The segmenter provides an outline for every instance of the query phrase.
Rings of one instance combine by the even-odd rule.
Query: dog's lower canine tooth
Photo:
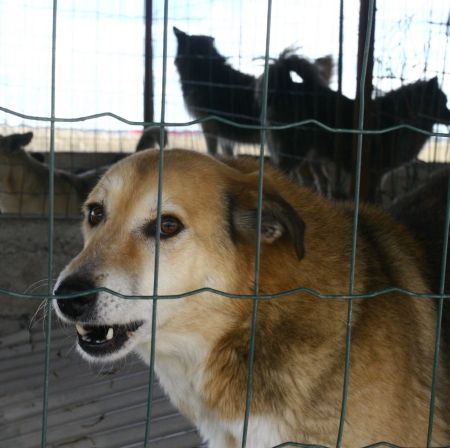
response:
[[[106,340],[111,340],[113,338],[114,332],[113,328],[111,326],[108,330],[106,337]]]
[[[84,336],[88,334],[88,330],[87,332],[80,324],[76,324],[76,329],[78,333],[82,336]]]

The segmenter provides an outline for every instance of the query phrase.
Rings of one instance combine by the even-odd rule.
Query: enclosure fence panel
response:
[[[251,324],[248,351],[248,369],[246,381],[245,410],[242,425],[242,448],[247,447],[248,429],[252,416],[251,412],[255,357],[258,352],[257,338],[258,306],[261,302],[275,300],[297,293],[301,293],[326,301],[342,299],[347,301],[347,312],[344,367],[341,408],[338,430],[336,437],[336,447],[343,447],[349,390],[353,387],[350,380],[352,337],[353,304],[355,299],[370,300],[388,293],[396,292],[416,299],[433,298],[437,300],[438,308],[436,319],[434,356],[430,397],[427,446],[432,446],[437,380],[442,333],[443,309],[450,296],[445,292],[450,216],[450,181],[448,185],[439,291],[429,294],[392,287],[362,294],[355,292],[357,252],[357,241],[361,194],[361,174],[364,151],[364,139],[385,134],[400,129],[408,129],[427,136],[449,138],[450,134],[442,132],[429,132],[414,126],[400,124],[384,129],[368,129],[366,125],[364,90],[367,82],[367,70],[375,23],[376,0],[367,0],[367,24],[360,79],[356,129],[332,127],[315,119],[309,119],[287,124],[272,124],[268,118],[269,72],[271,48],[272,0],[264,4],[266,22],[264,64],[262,79],[262,99],[258,125],[244,124],[235,119],[211,114],[182,123],[169,122],[166,115],[166,101],[168,58],[169,0],[164,0],[163,15],[162,42],[161,101],[159,107],[159,121],[151,122],[134,121],[110,111],[79,117],[59,118],[56,102],[58,80],[56,76],[58,13],[58,1],[53,0],[51,73],[50,116],[29,115],[1,105],[0,110],[13,116],[50,124],[48,209],[48,247],[47,290],[46,294],[22,293],[8,289],[0,288],[0,293],[17,299],[28,298],[46,301],[44,373],[41,448],[47,447],[47,417],[49,404],[51,364],[52,324],[52,303],[54,299],[54,254],[55,136],[57,124],[68,122],[81,122],[98,118],[109,117],[128,125],[159,126],[159,154],[156,228],[160,229],[162,217],[166,128],[180,128],[212,121],[228,124],[240,129],[254,130],[260,133],[258,187],[253,294],[234,294],[209,288],[168,295],[159,294],[160,260],[160,233],[156,232],[154,261],[153,294],[149,296],[126,295],[106,288],[96,288],[82,292],[58,296],[58,300],[67,300],[105,291],[124,300],[152,300],[151,334],[146,409],[145,432],[142,436],[142,446],[151,447],[152,409],[154,394],[158,302],[166,300],[178,300],[206,292],[233,300],[252,300]],[[270,131],[307,127],[313,125],[330,133],[357,137],[352,216],[351,257],[349,264],[348,295],[326,294],[302,286],[288,291],[280,291],[275,294],[266,294],[260,290],[264,177],[265,169],[265,153]],[[311,446],[300,440],[286,441],[277,446]],[[369,446],[397,446],[385,441],[378,441]],[[341,47],[343,38],[341,27],[340,32]],[[341,78],[342,66],[339,70]]]

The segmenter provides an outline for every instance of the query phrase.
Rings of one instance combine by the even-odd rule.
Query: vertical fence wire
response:
[[[44,374],[43,397],[43,408],[41,438],[41,448],[45,448],[47,439],[48,407],[49,377],[52,313],[53,273],[53,247],[54,225],[54,171],[55,159],[54,155],[55,143],[55,95],[56,91],[55,87],[56,83],[56,40],[57,18],[57,0],[53,0],[52,32],[51,93],[51,110],[50,133],[49,175],[48,204],[48,292],[49,297],[45,299],[46,301],[45,326],[45,359]]]
[[[438,376],[440,345],[443,313],[445,288],[447,264],[449,230],[450,220],[450,176],[449,179],[447,189],[447,204],[445,217],[445,221],[443,245],[441,264],[439,293],[441,296],[438,300],[438,305],[436,321],[436,328],[432,380],[430,404],[427,440],[427,447],[431,447],[432,443],[433,423],[434,419],[436,391]]]
[[[252,304],[251,331],[248,360],[248,371],[246,389],[246,398],[242,439],[242,448],[246,447],[248,431],[248,427],[251,408],[253,383],[253,377],[255,350],[258,301],[258,297],[260,290],[260,270],[261,248],[261,231],[263,200],[264,150],[266,142],[267,126],[267,107],[268,85],[268,66],[270,43],[270,37],[272,6],[272,0],[268,0],[267,7],[266,30],[265,55],[264,60],[263,87],[263,98],[260,119],[261,128],[260,133],[261,140],[259,159],[258,194],[256,236],[255,259],[254,288],[255,297]]]
[[[158,291],[160,247],[160,236],[162,197],[164,168],[165,110],[167,59],[167,39],[168,17],[168,0],[164,0],[163,51],[162,85],[160,124],[160,145],[159,156],[158,179],[156,231],[155,240],[155,258],[153,292],[151,333],[150,350],[149,378],[148,383],[147,409],[145,433],[144,448],[148,447],[151,428],[151,420],[153,396],[153,388],[155,376],[154,368],[155,364],[156,335],[157,297]]]
[[[352,296],[354,292],[355,273],[356,267],[356,257],[357,235],[359,215],[360,193],[361,170],[363,135],[364,121],[365,101],[364,88],[366,81],[368,63],[375,9],[375,0],[369,0],[368,21],[368,26],[366,32],[364,48],[361,71],[360,88],[360,96],[358,116],[357,154],[356,167],[356,173],[354,199],[352,235],[352,244],[351,261],[349,281],[349,293],[347,317],[345,360],[341,412],[336,447],[341,447],[343,437],[347,407],[349,383],[351,347],[353,301]]]

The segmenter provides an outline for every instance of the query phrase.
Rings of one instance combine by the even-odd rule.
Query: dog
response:
[[[316,120],[329,127],[349,129],[354,128],[355,101],[329,89],[307,61],[285,50],[269,68],[268,116],[270,123],[276,125],[287,124],[310,119]],[[417,81],[390,92],[372,101],[367,129],[382,130],[397,125],[406,124],[430,132],[435,123],[450,124],[450,110],[446,107],[447,99],[444,93],[439,87],[437,77],[427,81]],[[269,137],[269,147],[272,156],[283,170],[287,170],[294,164],[298,164],[306,157],[333,160],[344,172],[344,177],[353,171],[355,160],[353,150],[353,135],[348,133],[339,135],[320,129],[316,124],[299,127],[271,131]],[[429,136],[407,129],[402,129],[373,136],[365,136],[363,142],[363,163],[368,167],[369,183],[369,198],[373,200],[380,180],[384,173],[417,157]],[[300,83],[294,82],[291,75],[294,71],[304,80]],[[257,88],[257,94],[261,102],[261,88]],[[370,147],[370,153],[364,150]]]
[[[422,180],[417,188],[400,197],[389,206],[388,210],[396,219],[407,227],[422,243],[426,250],[426,257],[428,268],[428,277],[430,278],[432,291],[437,294],[443,292],[448,295],[450,291],[450,258],[448,252],[446,260],[445,281],[442,285],[442,261],[445,238],[446,214],[448,199],[448,188],[450,177],[450,169],[448,165],[429,175],[428,179]],[[450,304],[447,299],[443,304],[441,345],[444,353],[444,365],[439,368],[447,368],[447,375],[450,375]]]
[[[141,151],[146,149],[155,148],[156,146],[160,147],[160,126],[156,125],[145,128],[136,146],[135,152]],[[168,139],[168,133],[166,128],[164,128],[163,133],[163,148],[167,147]]]
[[[339,127],[351,129],[353,124],[354,101],[330,89],[328,85],[314,65],[306,59],[294,54],[288,49],[280,54],[279,58],[269,65],[267,107],[268,105],[268,120],[271,125],[283,125],[305,120],[316,120],[330,127],[335,128]],[[324,158],[336,162],[350,173],[352,168],[352,134],[343,134],[338,137],[342,141],[340,151],[335,152],[337,141],[336,134],[325,130],[314,124],[309,124],[304,126],[278,130],[270,130],[269,135],[269,150],[273,159],[282,170],[286,171],[314,153],[314,158]],[[262,78],[260,78],[256,91],[258,102],[262,104]],[[292,78],[293,72],[302,78],[302,82],[295,82]]]
[[[417,188],[405,194],[399,196],[387,209],[395,218],[411,230],[422,242],[426,247],[426,256],[429,261],[431,275],[433,279],[432,284],[432,290],[437,294],[440,286],[441,267],[444,239],[446,212],[448,198],[447,196],[450,173],[450,168],[448,165],[429,174],[427,179],[422,179]],[[450,265],[447,261],[447,270],[445,291],[449,293],[450,289]]]
[[[253,76],[236,70],[228,64],[225,57],[219,53],[215,46],[213,37],[201,35],[189,35],[175,27],[172,27],[178,43],[175,62],[180,78],[184,101],[187,109],[194,118],[199,119],[212,115],[233,121],[239,124],[256,126],[260,124],[261,110],[254,93],[257,78]],[[208,153],[212,155],[216,155],[219,141],[224,154],[232,157],[234,142],[256,144],[260,142],[260,130],[241,128],[215,120],[209,120],[200,123],[205,137]],[[315,60],[315,67],[322,77],[329,82],[332,72],[333,61],[330,55]]]
[[[396,89],[376,98],[372,101],[371,112],[369,116],[368,129],[381,130],[400,125],[410,125],[427,132],[432,132],[434,124],[450,125],[450,110],[446,107],[447,97],[439,87],[437,77],[425,81],[420,80]],[[383,177],[391,170],[401,167],[412,161],[417,162],[417,157],[430,136],[414,130],[403,128],[397,130],[364,137],[365,142],[364,147],[369,147],[370,153],[363,155],[364,162],[368,167],[367,173],[372,198],[376,196],[376,190],[382,188]]]
[[[447,98],[444,92],[439,88],[438,79],[435,77],[427,81],[420,80],[401,87],[375,99],[372,108],[373,118],[372,123],[373,129],[381,130],[399,125],[410,125],[427,132],[432,132],[434,124],[450,125],[450,111],[447,107]],[[430,136],[410,129],[401,129],[369,137],[373,148],[373,156],[371,161],[373,168],[383,173],[416,158]]]
[[[87,361],[100,363],[118,360],[133,352],[149,363],[152,310],[152,300],[123,300],[110,293],[153,296],[155,237],[160,234],[158,295],[167,296],[208,288],[181,299],[159,299],[156,321],[155,366],[158,379],[175,405],[196,424],[203,438],[214,448],[241,446],[245,403],[253,301],[247,298],[233,299],[212,293],[210,288],[232,294],[254,294],[258,190],[257,162],[248,158],[224,163],[206,154],[174,149],[165,154],[160,228],[157,224],[159,150],[149,150],[136,153],[114,165],[93,189],[84,205],[84,249],[62,270],[54,287],[56,315],[76,329],[78,350]],[[303,287],[329,294],[348,294],[352,238],[352,206],[333,202],[293,183],[275,168],[265,167],[261,217],[261,251],[259,293],[269,298],[258,303],[251,411],[247,435],[247,447],[264,448],[290,441],[331,446],[336,441],[341,407],[348,304],[347,299],[319,299],[305,292],[291,292],[292,288]],[[426,446],[436,312],[431,299],[415,299],[392,291],[369,299],[353,299],[353,329],[347,410],[343,446],[356,447],[384,440],[403,446]],[[422,271],[423,249],[407,230],[382,211],[366,206],[360,210],[354,290],[358,294],[394,286],[426,294],[430,290]],[[441,446],[450,442],[449,375],[439,378],[432,444]],[[284,296],[268,299],[281,291],[291,291]]]
[[[172,27],[178,43],[175,62],[180,78],[184,101],[187,109],[194,118],[200,119],[210,115],[214,115],[246,125],[258,125],[260,121],[260,110],[254,98],[255,77],[236,70],[226,62],[226,58],[219,53],[215,46],[213,37],[200,35],[189,35],[175,27]],[[260,131],[256,129],[247,129],[234,126],[214,120],[210,120],[201,123],[209,154],[216,155],[219,138],[224,154],[233,156],[233,142],[250,143],[258,143],[260,139]]]
[[[425,162],[418,159],[414,159],[396,168],[387,172],[382,177],[379,183],[377,193],[378,202],[385,208],[387,208],[405,195],[415,190],[422,185],[428,182],[431,176],[440,171],[450,166],[447,162]]]
[[[33,132],[11,134],[7,136],[0,136],[0,213],[47,215],[48,209],[49,167],[24,149],[31,141],[33,137]],[[81,205],[99,178],[107,169],[103,168],[76,175],[66,171],[58,169],[54,169],[54,216],[79,216],[81,212]]]

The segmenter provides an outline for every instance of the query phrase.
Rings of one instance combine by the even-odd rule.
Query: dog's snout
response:
[[[81,320],[86,319],[94,307],[97,299],[97,292],[79,297],[62,299],[57,299],[57,304],[62,314],[75,320]],[[93,289],[95,288],[94,282],[88,278],[80,276],[70,276],[63,280],[55,291],[55,295],[62,295],[78,293]]]

